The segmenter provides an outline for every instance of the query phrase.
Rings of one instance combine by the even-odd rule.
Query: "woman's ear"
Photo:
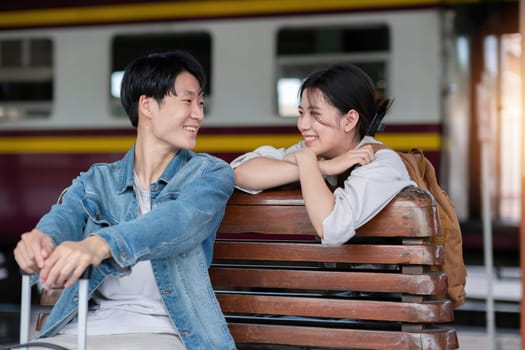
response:
[[[344,119],[344,129],[346,132],[350,132],[352,130],[357,126],[359,119],[359,114],[356,110],[352,109],[345,114]]]

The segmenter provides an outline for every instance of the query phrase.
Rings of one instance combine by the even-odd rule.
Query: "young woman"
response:
[[[404,187],[414,184],[410,179],[405,167],[396,152],[388,149],[379,150],[375,154],[370,144],[379,142],[372,138],[374,125],[383,118],[390,104],[390,100],[379,98],[371,79],[360,69],[355,66],[346,64],[337,64],[328,68],[316,71],[306,78],[299,91],[300,95],[299,115],[297,126],[304,140],[286,149],[279,149],[269,146],[260,147],[235,159],[231,164],[234,169],[236,187],[247,192],[254,193],[270,188],[299,181],[308,214],[316,231],[324,244],[333,245],[343,244],[354,236],[355,230],[375,216]],[[342,175],[342,181],[338,182],[337,177]],[[334,192],[331,186],[337,186]]]

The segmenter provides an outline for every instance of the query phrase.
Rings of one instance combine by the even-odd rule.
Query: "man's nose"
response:
[[[192,112],[192,117],[197,120],[202,121],[204,117],[204,110],[203,106],[199,103],[197,103],[192,109],[191,114]]]

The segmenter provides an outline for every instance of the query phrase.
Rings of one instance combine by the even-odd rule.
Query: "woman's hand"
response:
[[[375,159],[375,155],[372,146],[368,145],[355,149],[350,150],[334,158],[327,160],[323,160],[319,162],[320,167],[322,174],[326,176],[333,175],[338,175],[344,172],[355,165],[359,165],[360,166],[368,164]]]
[[[104,240],[97,236],[90,236],[79,242],[67,241],[57,246],[51,255],[45,261],[40,273],[40,282],[44,285],[44,289],[49,289],[53,287],[68,287],[74,284],[80,277],[86,268],[90,265],[97,266],[106,258],[110,257],[110,251],[108,246]]]
[[[291,164],[296,165],[297,165],[297,161],[296,156],[298,151],[299,153],[301,150],[287,154],[284,156],[283,161],[285,161]]]
[[[300,161],[309,160],[317,160],[317,156],[311,149],[307,148],[303,148],[299,150],[298,151],[287,154],[283,159],[283,160],[295,165],[299,165],[298,164]]]

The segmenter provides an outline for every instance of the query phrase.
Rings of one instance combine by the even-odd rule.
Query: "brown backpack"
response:
[[[422,150],[414,148],[409,152],[397,152],[401,158],[406,167],[410,177],[419,187],[426,190],[431,193],[434,198],[438,208],[441,230],[442,234],[434,238],[434,242],[443,246],[445,259],[442,269],[448,276],[448,297],[453,303],[455,308],[463,305],[465,297],[466,269],[463,261],[462,244],[462,234],[453,204],[446,193],[438,184],[434,168],[431,163],[423,154]],[[381,149],[390,149],[386,146],[381,144],[370,144],[375,152]]]

